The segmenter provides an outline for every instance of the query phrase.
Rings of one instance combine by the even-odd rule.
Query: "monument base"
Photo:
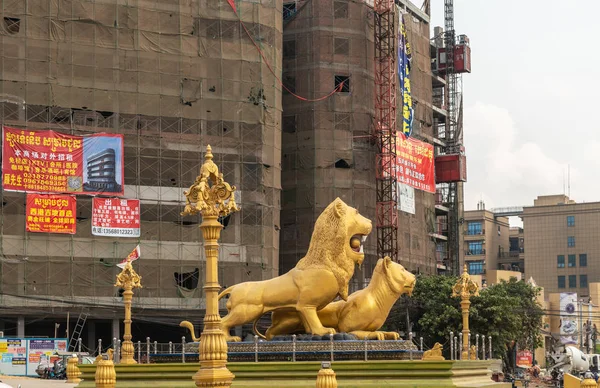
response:
[[[331,363],[337,377],[339,388],[380,388],[384,386],[424,388],[431,387],[455,388],[480,387],[511,387],[511,383],[496,383],[491,380],[490,361],[341,361]],[[322,365],[318,362],[234,362],[226,364],[235,377],[231,388],[264,388],[264,386],[294,388],[314,388],[318,371]],[[200,367],[197,363],[157,364],[116,365],[117,381],[116,388],[146,388],[150,387],[171,388],[196,388],[192,377]],[[82,382],[76,388],[95,388],[94,377],[96,365],[80,365]]]

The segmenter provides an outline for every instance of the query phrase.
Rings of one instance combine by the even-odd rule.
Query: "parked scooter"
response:
[[[49,365],[45,368],[43,373],[41,377],[43,379],[54,379],[58,380],[62,379],[66,379],[66,369],[63,364],[60,360],[56,360],[53,365]]]

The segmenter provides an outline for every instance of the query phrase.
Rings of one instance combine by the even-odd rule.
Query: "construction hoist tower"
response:
[[[394,261],[398,261],[398,213],[397,206],[398,200],[396,166],[396,143],[397,129],[396,125],[397,83],[397,30],[395,6],[394,0],[374,0],[374,10],[375,78],[374,104],[375,110],[375,135],[378,149],[376,160],[376,200],[377,258],[388,256]]]
[[[457,40],[454,25],[454,0],[444,0],[444,8],[445,30],[444,39],[446,86],[446,96],[447,116],[444,140],[446,145],[442,150],[443,156],[453,156],[445,159],[455,164],[452,168],[457,172],[454,177],[443,182],[439,182],[438,190],[442,192],[442,197],[449,210],[447,223],[448,233],[448,257],[450,274],[458,275],[460,266],[460,253],[463,234],[461,230],[463,222],[464,207],[463,202],[463,184],[466,180],[466,165],[465,152],[463,144],[462,111],[463,104],[462,99],[462,72],[470,72],[470,50],[468,38],[464,35],[460,35]],[[436,160],[436,170],[438,165]]]

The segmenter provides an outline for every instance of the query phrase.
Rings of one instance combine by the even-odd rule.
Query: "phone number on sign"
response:
[[[112,228],[96,227],[92,227],[92,234],[97,235],[121,236],[138,237],[140,236],[140,229],[124,228]]]

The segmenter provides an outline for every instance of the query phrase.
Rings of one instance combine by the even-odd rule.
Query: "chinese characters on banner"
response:
[[[123,143],[123,135],[111,134],[101,134],[86,136],[72,136],[52,131],[34,131],[3,127],[2,183],[4,189],[16,191],[116,195],[122,195],[124,182]]]
[[[140,201],[136,199],[102,198],[93,198],[92,221],[92,234],[99,236],[124,237],[140,237]]]
[[[399,88],[402,94],[402,133],[409,138],[412,132],[414,110],[412,102],[411,91],[410,73],[412,60],[411,47],[407,40],[406,27],[404,21],[404,13],[400,17],[400,22],[398,38],[398,66]]]
[[[62,233],[67,234],[76,234],[76,197],[68,195],[42,194],[28,194],[26,202],[26,230],[30,232]]]
[[[435,193],[436,189],[435,184],[434,166],[433,145],[413,138],[405,136],[398,130],[397,141],[397,166],[398,182],[426,192]]]

